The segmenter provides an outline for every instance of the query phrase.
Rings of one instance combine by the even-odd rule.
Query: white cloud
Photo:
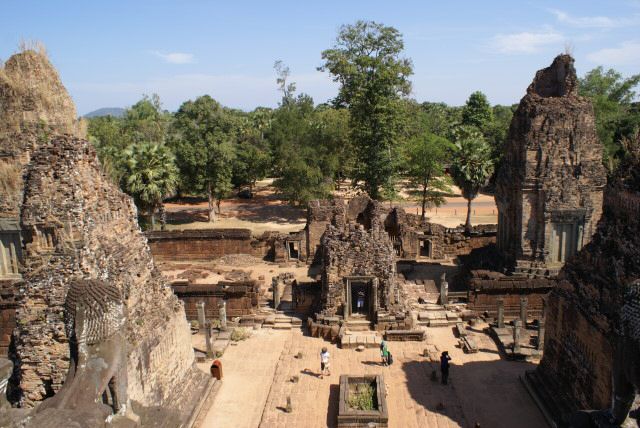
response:
[[[587,59],[595,63],[609,66],[635,64],[640,64],[640,41],[625,41],[620,44],[619,47],[602,49],[591,53],[587,55]]]
[[[168,63],[175,64],[186,64],[194,62],[194,58],[193,54],[179,52],[167,53],[163,53],[155,51],[154,50],[153,54]]]
[[[524,32],[508,34],[499,34],[494,37],[491,44],[493,48],[502,53],[514,54],[523,53],[533,53],[538,51],[545,46],[558,44],[564,40],[563,35],[550,28],[539,32]]]
[[[555,9],[548,10],[557,17],[555,18],[560,22],[578,28],[592,28],[607,29],[618,28],[635,24],[639,22],[638,16],[637,15],[632,18],[613,18],[605,16],[586,16],[580,17],[576,16],[572,16],[563,11]]]

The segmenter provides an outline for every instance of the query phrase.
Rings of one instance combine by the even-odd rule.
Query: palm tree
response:
[[[126,192],[133,196],[138,206],[150,217],[152,231],[155,226],[155,214],[158,208],[162,208],[163,199],[171,195],[175,190],[178,180],[178,170],[175,164],[174,157],[170,150],[163,144],[145,142],[137,144],[132,144],[125,150],[125,172],[123,180],[123,186]]]
[[[491,155],[491,148],[479,134],[475,133],[466,135],[455,143],[456,148],[454,152],[453,159],[450,172],[455,184],[460,188],[462,195],[467,201],[468,210],[465,225],[465,232],[471,233],[471,201],[476,198],[481,188],[486,185],[493,172],[494,167]]]

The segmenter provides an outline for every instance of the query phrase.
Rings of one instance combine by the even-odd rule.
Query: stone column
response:
[[[206,318],[205,313],[205,305],[204,301],[196,302],[198,321],[200,329],[205,327]]]
[[[446,273],[443,273],[441,277],[440,288],[440,305],[444,305],[448,304],[448,284],[446,280]]]
[[[227,327],[226,305],[226,301],[222,301],[222,302],[219,307],[219,312],[220,328],[222,331],[226,331]]]
[[[526,328],[527,322],[527,306],[528,300],[526,296],[521,296],[520,299],[520,319],[522,323],[523,328]]]
[[[521,324],[522,326],[521,320],[517,319],[514,321],[513,340],[513,353],[520,353],[520,348],[521,328]]]
[[[542,351],[543,349],[544,351],[544,343],[545,327],[545,323],[544,319],[540,319],[538,325],[538,336],[537,349]]]
[[[280,281],[276,278],[274,278],[272,282],[273,296],[274,309],[277,310],[280,304]]]
[[[504,328],[504,298],[501,297],[497,299],[497,328]]]
[[[206,322],[204,328],[205,332],[206,348],[206,353],[208,358],[212,358],[213,356],[213,352],[211,340],[211,327],[210,322]]]

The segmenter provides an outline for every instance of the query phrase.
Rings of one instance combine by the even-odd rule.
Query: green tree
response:
[[[313,111],[309,142],[313,149],[318,166],[322,172],[323,176],[332,180],[337,187],[343,179],[350,177],[354,164],[354,152],[349,133],[349,111],[343,108],[336,109],[325,105],[321,105]]]
[[[451,193],[449,177],[445,173],[445,163],[453,146],[447,139],[428,133],[414,138],[407,144],[405,157],[406,161],[405,175],[409,178],[411,186],[419,190],[421,204],[422,208],[421,215],[422,220],[425,220],[426,207],[430,205],[440,206],[444,201],[443,193]]]
[[[174,157],[169,148],[162,144],[146,142],[132,144],[125,150],[125,174],[123,178],[123,187],[133,197],[140,209],[146,212],[150,219],[152,231],[155,226],[155,214],[157,210],[163,208],[163,199],[170,196],[175,190],[178,179],[178,171],[174,161]],[[163,217],[163,229],[164,227],[164,215]]]
[[[374,22],[359,21],[352,25],[342,26],[334,47],[321,53],[325,64],[318,69],[329,72],[340,85],[339,93],[334,103],[339,106],[346,106],[350,113],[350,131],[356,151],[356,162],[353,178],[355,183],[362,182],[364,188],[372,198],[380,199],[383,186],[390,189],[397,164],[396,151],[401,132],[402,118],[401,99],[410,93],[411,85],[408,78],[412,73],[411,60],[400,57],[404,47],[401,35],[396,29]]]
[[[580,95],[588,97],[593,102],[598,136],[604,147],[604,162],[610,172],[614,170],[620,159],[624,158],[624,150],[621,143],[624,138],[631,139],[640,125],[640,108],[637,103],[632,102],[636,99],[635,87],[640,83],[640,74],[635,75],[625,78],[618,72],[612,69],[606,71],[601,67],[597,67],[586,74],[579,82],[579,89]]]
[[[491,152],[491,148],[480,135],[469,132],[455,142],[455,147],[452,164],[450,168],[450,172],[454,182],[460,189],[463,197],[467,200],[467,206],[468,210],[465,225],[465,232],[471,233],[471,206],[472,200],[476,198],[481,188],[486,185],[492,174],[494,167]]]
[[[251,194],[257,181],[265,178],[271,169],[272,163],[272,159],[268,149],[265,144],[257,140],[245,137],[238,144],[236,148],[236,157],[233,172],[233,183],[238,186],[248,185]]]
[[[88,132],[89,140],[95,147],[105,173],[112,179],[114,183],[120,183],[124,173],[124,154],[125,150],[132,142],[130,138],[124,133],[122,119],[111,116],[92,117],[88,121]]]
[[[193,101],[188,101],[182,104],[175,116],[173,126],[171,144],[176,155],[177,164],[181,172],[182,185],[186,190],[199,194],[206,194],[209,203],[208,218],[210,222],[215,221],[214,201],[219,213],[221,200],[227,198],[233,187],[231,182],[235,155],[235,144],[237,140],[238,124],[236,119],[216,101],[208,95],[204,95]]]
[[[162,110],[160,99],[156,93],[149,96],[143,94],[143,98],[127,110],[122,120],[122,124],[123,132],[134,142],[154,142],[159,143],[164,142],[167,134],[168,127],[170,123],[171,115]]]
[[[471,94],[462,109],[461,124],[469,126],[473,126],[479,129],[484,134],[489,128],[493,121],[493,113],[490,105],[485,95],[480,91],[476,91]]]

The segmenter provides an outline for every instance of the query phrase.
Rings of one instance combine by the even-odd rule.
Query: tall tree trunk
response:
[[[470,199],[467,199],[467,215],[465,225],[465,232],[470,233],[471,233],[471,207],[472,199],[468,198]]]
[[[213,197],[210,184],[207,185],[208,206],[208,221],[211,222],[215,222],[215,213],[214,206]]]
[[[427,186],[425,185],[423,185],[422,198],[422,207],[421,220],[424,221],[425,219],[426,204],[427,194]]]
[[[166,211],[163,203],[160,203],[159,209],[160,217],[161,230],[163,231],[166,230]]]

